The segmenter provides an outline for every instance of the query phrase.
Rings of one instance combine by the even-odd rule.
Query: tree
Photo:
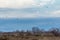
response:
[[[60,36],[60,30],[57,28],[53,28],[49,31],[55,35],[53,36]]]
[[[37,27],[33,27],[32,30],[33,35],[38,35],[36,36],[41,35],[41,30]]]

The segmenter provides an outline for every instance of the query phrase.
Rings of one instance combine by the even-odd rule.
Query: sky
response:
[[[0,0],[0,18],[20,18],[18,19],[23,18],[36,18],[49,17],[60,17],[60,1],[58,0]],[[3,11],[4,11],[4,12],[3,13]]]
[[[14,29],[14,30],[20,30],[20,29],[29,29],[30,28],[31,29],[33,26],[40,26],[41,24],[45,26],[41,26],[43,28],[47,29],[50,28],[50,25],[51,27],[53,26],[54,28],[56,25],[55,24],[57,24],[57,26],[60,26],[60,21],[59,20],[60,20],[60,0],[0,0],[0,29],[1,29],[1,31],[6,31],[9,30],[10,31]],[[41,20],[44,20],[41,22]],[[51,18],[53,18],[52,20]],[[53,25],[52,23],[54,23]],[[47,18],[47,19],[44,19]],[[44,18],[42,19],[42,18]],[[55,19],[55,18],[57,18]],[[53,21],[53,20],[55,20]],[[46,24],[46,23],[48,23]],[[48,26],[46,27],[46,26]],[[49,19],[50,18],[50,19]],[[57,20],[56,19],[57,19]],[[21,21],[22,21],[22,22]],[[58,21],[59,21],[59,22]],[[47,24],[48,24],[48,25]],[[28,25],[28,26],[27,25]],[[24,27],[25,26],[25,27]],[[27,27],[26,27],[27,26]],[[48,27],[49,26],[49,27]]]

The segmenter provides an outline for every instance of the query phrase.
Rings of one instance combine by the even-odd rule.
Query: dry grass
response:
[[[18,36],[14,37],[12,36],[2,36],[1,35],[0,40],[60,40],[60,37],[56,37],[54,36],[50,37],[46,36],[24,36],[20,37]]]

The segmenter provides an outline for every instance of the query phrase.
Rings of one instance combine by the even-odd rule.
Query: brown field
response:
[[[29,30],[25,31],[17,31],[19,30],[12,32],[0,32],[0,40],[60,40],[60,30],[59,29],[55,29],[47,31],[44,31],[37,28],[32,28],[32,31],[27,31]]]
[[[56,37],[54,36],[50,37],[46,36],[0,36],[0,40],[60,40],[60,37]]]

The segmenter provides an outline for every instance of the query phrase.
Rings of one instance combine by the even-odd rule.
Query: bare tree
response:
[[[57,28],[53,28],[49,31],[55,35],[53,36],[60,36],[60,30]]]

